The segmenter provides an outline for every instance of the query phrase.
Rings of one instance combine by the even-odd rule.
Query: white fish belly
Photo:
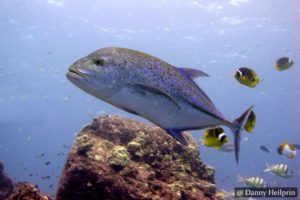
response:
[[[110,97],[107,101],[112,104],[120,108],[125,108],[129,110],[133,111],[157,125],[163,128],[184,129],[197,129],[210,127],[214,127],[220,125],[225,125],[224,121],[213,117],[201,111],[194,108],[188,104],[182,101],[177,101],[178,106],[172,101],[168,98],[162,95],[146,92],[143,94],[135,91],[131,88],[124,88],[119,92]]]

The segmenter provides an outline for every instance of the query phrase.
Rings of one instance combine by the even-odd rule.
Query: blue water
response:
[[[0,159],[5,164],[5,169],[14,180],[19,181],[27,180],[38,185],[44,193],[54,194],[69,150],[62,145],[72,146],[78,131],[100,113],[115,114],[140,120],[150,124],[148,121],[115,108],[83,92],[68,81],[65,76],[68,66],[77,60],[100,48],[111,46],[125,47],[142,51],[160,58],[175,66],[198,68],[211,76],[195,80],[212,100],[220,111],[230,120],[234,119],[254,103],[257,122],[253,134],[243,132],[240,156],[240,164],[236,164],[233,153],[224,153],[205,146],[200,146],[201,156],[204,162],[215,167],[217,188],[230,191],[243,184],[236,182],[237,173],[243,176],[261,176],[272,186],[273,181],[278,181],[280,186],[300,187],[299,179],[300,173],[300,154],[291,160],[280,156],[275,149],[283,142],[300,143],[299,132],[299,121],[300,117],[299,106],[299,22],[300,8],[297,0],[223,0],[215,1],[180,0],[140,1],[136,0],[118,1],[25,0],[2,0],[0,8]],[[249,88],[238,83],[232,75],[234,71],[243,66],[251,67],[262,80],[256,88]],[[286,163],[296,174],[292,179],[285,179],[262,173],[266,162],[270,164]],[[274,68],[275,60],[286,55],[295,61],[294,66],[288,70],[280,72]],[[195,138],[202,138],[205,130],[191,131]],[[265,145],[273,151],[269,154],[260,150],[259,145]],[[231,143],[233,139],[228,129],[224,128]],[[44,176],[50,176],[50,179],[43,179]],[[38,157],[42,152],[46,156]],[[52,163],[46,165],[47,160]]]

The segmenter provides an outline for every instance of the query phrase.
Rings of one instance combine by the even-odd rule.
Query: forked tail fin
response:
[[[248,117],[254,106],[255,105],[251,105],[240,117],[239,116],[236,120],[232,121],[232,127],[231,125],[230,129],[233,135],[234,139],[235,153],[235,157],[238,164],[239,161],[239,155],[240,147],[241,133],[244,128],[244,126],[248,118]]]
[[[266,169],[262,172],[267,172],[271,171],[271,167],[266,161],[265,166],[266,164]]]

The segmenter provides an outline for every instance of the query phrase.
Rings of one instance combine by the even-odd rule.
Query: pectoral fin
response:
[[[132,114],[137,115],[139,116],[140,115],[136,112],[124,106],[121,107],[121,108],[126,111]]]
[[[163,96],[165,97],[173,103],[179,108],[177,109],[181,109],[181,108],[174,98],[167,93],[160,89],[156,87],[149,85],[148,85],[144,83],[140,83],[138,82],[133,84],[133,88],[140,93],[144,95],[146,95],[147,91],[149,94],[149,92],[154,94]]]

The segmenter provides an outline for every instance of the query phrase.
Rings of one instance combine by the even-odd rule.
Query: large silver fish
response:
[[[94,96],[119,108],[147,119],[162,128],[181,143],[187,146],[187,143],[182,135],[182,131],[209,128],[215,127],[223,125],[229,127],[234,136],[234,140],[236,161],[239,161],[240,138],[241,132],[245,124],[250,112],[253,108],[253,105],[238,118],[232,122],[227,120],[216,108],[210,99],[199,87],[192,79],[201,76],[208,76],[207,74],[198,70],[189,68],[178,68],[173,66],[162,60],[142,52],[129,49],[109,47],[97,50],[86,57],[80,59],[70,66],[66,75],[69,80],[81,89]]]

